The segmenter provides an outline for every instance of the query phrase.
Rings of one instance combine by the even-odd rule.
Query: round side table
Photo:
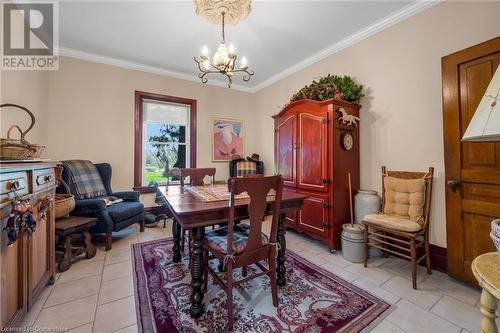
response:
[[[491,252],[479,256],[474,259],[471,265],[472,271],[482,290],[480,301],[480,311],[482,316],[480,324],[481,332],[486,333],[497,333],[498,331],[495,320],[496,316],[497,300],[500,300],[500,252]]]

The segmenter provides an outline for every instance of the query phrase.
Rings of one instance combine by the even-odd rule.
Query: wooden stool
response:
[[[56,235],[58,239],[56,251],[60,253],[62,252],[63,254],[58,263],[58,269],[63,272],[70,268],[72,258],[84,253],[86,254],[86,258],[89,259],[96,255],[96,248],[91,242],[91,236],[88,230],[96,224],[97,218],[91,217],[85,217],[71,216],[66,218],[58,219],[55,224],[56,226]],[[75,246],[72,241],[74,235],[79,235],[84,240],[80,245]]]

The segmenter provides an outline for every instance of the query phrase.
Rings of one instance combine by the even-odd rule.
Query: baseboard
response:
[[[447,273],[447,249],[436,245],[430,244],[430,250],[431,266],[433,270],[436,270],[445,273]],[[417,257],[420,257],[422,254],[423,248],[419,248],[420,252],[419,250]],[[425,260],[424,260],[420,262],[420,264],[425,266]]]

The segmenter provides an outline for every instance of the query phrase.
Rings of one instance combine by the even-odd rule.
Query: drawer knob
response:
[[[52,180],[52,176],[51,175],[47,175],[44,177],[44,181],[47,182],[51,182]]]
[[[7,189],[11,191],[14,190],[18,190],[20,187],[20,182],[17,180],[9,182],[7,184]]]

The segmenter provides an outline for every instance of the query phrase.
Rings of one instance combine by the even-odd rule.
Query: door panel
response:
[[[282,175],[285,185],[289,185],[296,186],[296,168],[295,164],[296,158],[296,118],[295,114],[286,114],[283,118],[278,120],[275,131],[276,133],[276,151],[275,162],[277,173]]]
[[[303,193],[310,196],[304,200],[302,211],[298,212],[298,223],[301,228],[306,229],[310,232],[323,236],[328,236],[329,226],[329,207],[331,207],[327,195],[312,194],[308,193]]]
[[[328,114],[326,110],[322,112],[313,114],[305,112],[299,114],[298,166],[299,188],[326,192],[328,187],[327,158],[327,153],[328,141],[327,130]]]
[[[500,37],[458,52],[443,58],[443,100],[445,155],[446,178],[448,186],[446,192],[448,261],[448,273],[453,277],[472,284],[477,284],[470,268],[472,260],[481,254],[495,250],[489,235],[491,220],[500,216],[500,143],[462,143],[461,139],[499,63],[500,55]],[[450,181],[457,181],[459,185],[454,187]]]

